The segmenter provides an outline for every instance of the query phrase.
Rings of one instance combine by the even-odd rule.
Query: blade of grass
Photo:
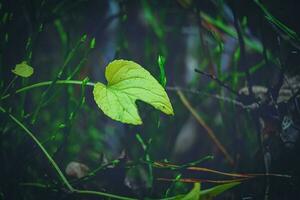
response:
[[[200,14],[201,18],[209,23],[213,24],[215,26],[223,31],[232,37],[237,38],[237,33],[233,27],[229,25],[227,25],[223,22],[217,19],[215,19],[211,17],[205,13],[201,11]],[[261,53],[263,52],[263,48],[261,43],[257,40],[253,39],[249,39],[247,36],[245,39],[245,42],[246,46],[255,51]]]
[[[52,82],[47,89],[43,92],[41,96],[38,104],[34,112],[31,122],[33,124],[35,123],[36,119],[41,108],[46,97],[50,91],[51,91],[55,84],[62,76],[65,71],[66,68],[69,63],[74,56],[76,52],[79,48],[86,40],[87,36],[85,35],[83,35],[72,50],[69,53],[60,70],[56,77],[52,80]]]
[[[275,25],[277,27],[282,31],[287,34],[290,38],[299,42],[299,37],[295,31],[294,31],[290,28],[285,25],[271,14],[265,6],[258,0],[254,0],[254,1],[260,8],[263,12],[266,18],[270,23]]]
[[[146,144],[140,135],[140,134],[137,133],[136,136],[137,139],[139,143],[140,143],[145,154],[145,157],[146,161],[150,161],[150,159],[151,161],[150,156],[148,152],[148,145],[146,145]],[[153,169],[151,164],[148,164],[149,180],[150,178],[149,183],[150,181],[150,186],[152,189],[153,181]]]

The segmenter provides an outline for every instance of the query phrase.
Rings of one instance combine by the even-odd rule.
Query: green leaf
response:
[[[194,187],[193,188],[189,193],[185,194],[178,195],[171,197],[165,199],[172,200],[198,200],[202,197],[200,195],[201,188],[201,184],[199,183],[194,183]]]
[[[59,35],[60,39],[62,43],[62,46],[65,46],[63,47],[67,46],[67,42],[68,38],[67,34],[61,21],[61,20],[58,19],[54,21],[54,24],[56,28]]]
[[[199,200],[200,197],[200,193],[201,187],[200,183],[194,183],[194,187],[193,188],[187,195],[182,198],[182,200]]]
[[[16,65],[15,67],[16,68],[12,70],[13,73],[19,76],[24,77],[26,78],[31,76],[33,74],[34,70],[33,68],[26,63],[26,61],[24,61],[21,63]]]
[[[158,19],[156,15],[153,12],[153,11],[150,6],[148,1],[144,0],[142,1],[143,11],[143,12],[145,20],[150,26],[158,38],[162,39],[164,37],[165,33],[164,28],[161,22],[162,20],[163,19]]]
[[[215,197],[226,191],[239,184],[241,183],[239,182],[232,182],[234,183],[229,183],[216,186],[205,190],[201,190],[201,186],[200,183],[194,183],[194,186],[192,190],[187,194],[183,194],[172,197],[166,198],[169,200],[211,200]]]
[[[167,94],[164,89],[150,73],[138,64],[132,61],[124,60],[115,60],[106,67],[105,76],[109,84],[96,83],[93,90],[94,98],[98,106],[106,115],[115,120],[125,123],[137,125],[142,123],[135,101],[140,100],[145,102],[151,105],[155,108],[167,114],[172,115],[174,114],[173,109]]]
[[[87,38],[87,34],[85,34],[81,37],[80,41],[82,42],[85,42]]]
[[[204,190],[202,190],[200,194],[202,200],[203,199],[207,199],[209,200],[214,198],[212,197],[215,197],[224,192],[241,183],[239,182],[232,182],[234,183],[229,183],[220,185]]]
[[[93,38],[92,39],[90,43],[90,48],[93,49],[95,48],[96,41],[95,37]]]
[[[158,61],[160,72],[160,82],[163,87],[167,86],[166,85],[167,79],[166,80],[165,69],[165,57],[164,57],[161,55],[158,56]]]

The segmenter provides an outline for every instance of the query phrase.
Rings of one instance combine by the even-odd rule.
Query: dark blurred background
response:
[[[187,178],[223,180],[228,178],[219,175],[183,170],[178,172],[166,169],[153,169],[153,178],[145,161],[145,153],[135,134],[139,134],[147,145],[147,153],[153,161],[163,161],[181,165],[202,159],[207,156],[214,156],[196,165],[226,172],[247,173],[267,173],[288,174],[293,178],[260,177],[246,181],[229,192],[222,195],[218,199],[297,199],[300,195],[299,186],[299,131],[300,124],[299,91],[300,51],[299,1],[293,0],[246,0],[242,1],[228,0],[168,0],[164,1],[106,0],[62,0],[58,1],[26,0],[0,0],[0,60],[1,94],[13,79],[14,80],[8,92],[12,96],[0,102],[3,107],[23,122],[32,131],[53,157],[72,183],[79,188],[92,189],[141,198],[162,198],[169,187],[171,196],[188,192],[192,184],[174,184],[156,179],[161,177],[173,179],[179,174]],[[167,116],[142,102],[137,102],[144,124],[137,127],[116,122],[104,115],[94,102],[91,88],[87,87],[83,94],[81,86],[55,85],[41,98],[47,87],[36,88],[20,94],[14,94],[17,89],[38,82],[55,80],[64,64],[65,68],[59,79],[63,80],[71,77],[75,80],[82,80],[87,77],[93,82],[105,82],[104,73],[106,65],[114,59],[125,59],[137,62],[159,80],[160,72],[158,56],[165,58],[166,88],[175,112],[175,116]],[[0,199],[91,199],[95,197],[71,195],[61,189],[59,179],[40,150],[5,114],[1,113],[0,158]],[[27,79],[19,77],[15,79],[11,70],[24,60],[34,68],[34,75]],[[100,166],[107,165],[87,181],[76,181],[79,175],[69,174],[64,170],[73,163],[76,170],[83,174]],[[25,183],[43,183],[53,189],[30,186]],[[182,91],[189,106],[178,95],[178,90]],[[216,143],[208,133],[214,134],[220,144]],[[216,184],[203,183],[202,187],[207,188]],[[91,49],[90,44],[95,39],[95,47]],[[121,161],[115,165],[108,165],[116,160]],[[196,112],[197,119],[191,110]]]

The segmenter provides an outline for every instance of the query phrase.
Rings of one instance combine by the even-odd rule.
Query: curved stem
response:
[[[200,116],[195,110],[189,102],[183,93],[179,90],[178,89],[177,93],[183,104],[191,113],[193,116],[197,121],[206,131],[208,135],[213,142],[216,146],[221,152],[232,166],[234,166],[234,161],[233,159],[228,152],[225,147],[224,147],[216,136],[212,129],[208,126]]]
[[[42,151],[47,158],[48,160],[59,176],[64,184],[71,193],[84,194],[103,196],[115,199],[126,200],[135,200],[137,199],[107,193],[97,191],[87,190],[81,190],[73,188],[73,187],[64,175],[60,168],[59,168],[57,164],[47,151],[42,144],[26,126],[11,114],[7,112],[4,108],[0,106],[0,111],[7,114],[11,120],[17,124],[20,128],[24,130],[27,134],[38,146]],[[44,85],[51,84],[51,81],[47,82],[41,82],[45,84],[40,83],[26,87],[24,88],[31,88],[38,87]],[[68,84],[78,84],[82,82],[80,81],[68,81],[67,85]],[[27,186],[34,186],[41,187],[41,184],[27,184]]]
[[[49,161],[52,166],[56,171],[59,176],[68,189],[73,192],[74,190],[74,189],[70,184],[60,169],[56,163],[44,147],[34,135],[31,131],[24,126],[19,120],[12,115],[6,112],[6,111],[4,108],[0,106],[0,111],[4,112],[2,113],[7,113],[10,119],[15,122],[18,126],[24,130],[27,134],[38,146],[42,151]]]
[[[17,94],[22,92],[30,90],[34,88],[42,87],[44,86],[51,85],[53,81],[46,81],[37,83],[27,86],[26,86],[17,90],[16,91],[15,93]],[[74,80],[59,80],[54,84],[63,84],[76,85],[80,85],[84,84],[84,81]],[[86,85],[89,86],[93,86],[96,84],[92,82],[87,82]],[[8,98],[8,97],[12,95],[8,94],[2,97],[1,96],[1,100]]]

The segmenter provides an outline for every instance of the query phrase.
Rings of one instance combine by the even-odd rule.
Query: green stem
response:
[[[138,132],[136,135],[136,137],[138,141],[141,145],[143,150],[144,150],[145,155],[145,159],[148,163],[149,162],[151,161],[150,156],[148,150],[149,150],[148,147]],[[153,169],[151,163],[149,163],[148,166],[149,176],[150,176],[149,180],[151,188],[153,187]]]
[[[83,190],[73,189],[73,191],[72,192],[76,194],[87,195],[92,195],[103,196],[115,199],[126,200],[137,200],[137,199],[126,197],[116,195],[102,192],[90,190]],[[51,187],[51,186],[39,183],[32,183],[28,182],[30,183],[20,183],[21,186],[34,187],[40,188],[43,189],[51,189]],[[59,191],[57,189],[53,188],[52,189],[55,192]]]
[[[1,97],[8,91],[17,78],[18,76],[15,75],[14,77],[10,82],[1,95]]]
[[[63,182],[67,187],[69,190],[73,192],[74,190],[74,189],[69,183],[56,163],[52,158],[45,148],[43,146],[30,130],[25,127],[21,122],[12,115],[6,112],[6,110],[2,107],[0,105],[0,111],[4,112],[2,113],[7,113],[9,117],[13,121],[29,135],[34,142],[35,142],[45,155],[49,161],[52,166],[56,171]]]
[[[74,192],[78,194],[94,195],[103,196],[115,199],[126,200],[138,200],[134,198],[120,196],[112,194],[96,191],[88,190],[79,190],[75,189]]]
[[[81,37],[81,38],[77,43],[75,47],[68,53],[67,57],[62,66],[59,72],[56,77],[52,81],[48,88],[44,91],[40,97],[40,100],[38,104],[37,105],[32,117],[31,124],[34,124],[37,118],[39,112],[43,104],[46,97],[53,88],[57,81],[59,81],[64,73],[66,68],[69,64],[72,58],[74,57],[75,53],[79,48],[85,41],[87,36],[86,37],[86,34]]]
[[[117,160],[113,160],[113,161],[103,165],[101,165],[95,169],[93,170],[84,177],[74,180],[76,181],[71,182],[72,185],[77,184],[83,181],[87,181],[91,179],[93,177],[101,170],[103,170],[110,166],[114,166],[114,167],[121,162],[119,161],[121,160],[115,159]]]
[[[23,182],[18,184],[21,186],[35,187],[45,189],[49,189],[51,186],[39,183],[29,182],[24,182],[26,183]],[[55,191],[57,191],[57,189],[52,189]]]
[[[42,151],[49,161],[52,166],[56,171],[59,176],[70,192],[80,194],[85,194],[103,196],[115,199],[126,200],[137,200],[133,198],[132,198],[115,195],[113,194],[96,191],[86,190],[80,190],[73,188],[56,163],[47,151],[42,144],[26,126],[16,118],[12,115],[8,113],[7,112],[4,108],[0,106],[0,111],[4,113],[7,113],[10,119],[15,122],[18,126],[24,130],[27,134],[38,146]],[[31,183],[31,186],[36,186],[40,187],[42,185],[32,185]],[[51,84],[52,80],[47,83]],[[78,81],[74,81],[77,82],[78,84]],[[28,183],[27,186],[29,186]]]
[[[22,92],[30,90],[34,88],[42,87],[44,86],[51,85],[53,81],[46,81],[37,83],[27,86],[26,86],[17,90],[16,91],[15,93],[17,94]],[[59,84],[80,85],[84,84],[84,81],[74,80],[59,80],[54,84]],[[90,86],[94,86],[96,84],[92,82],[87,82],[86,85]],[[1,97],[1,100],[8,98],[10,95],[11,94],[4,95],[6,96]]]

